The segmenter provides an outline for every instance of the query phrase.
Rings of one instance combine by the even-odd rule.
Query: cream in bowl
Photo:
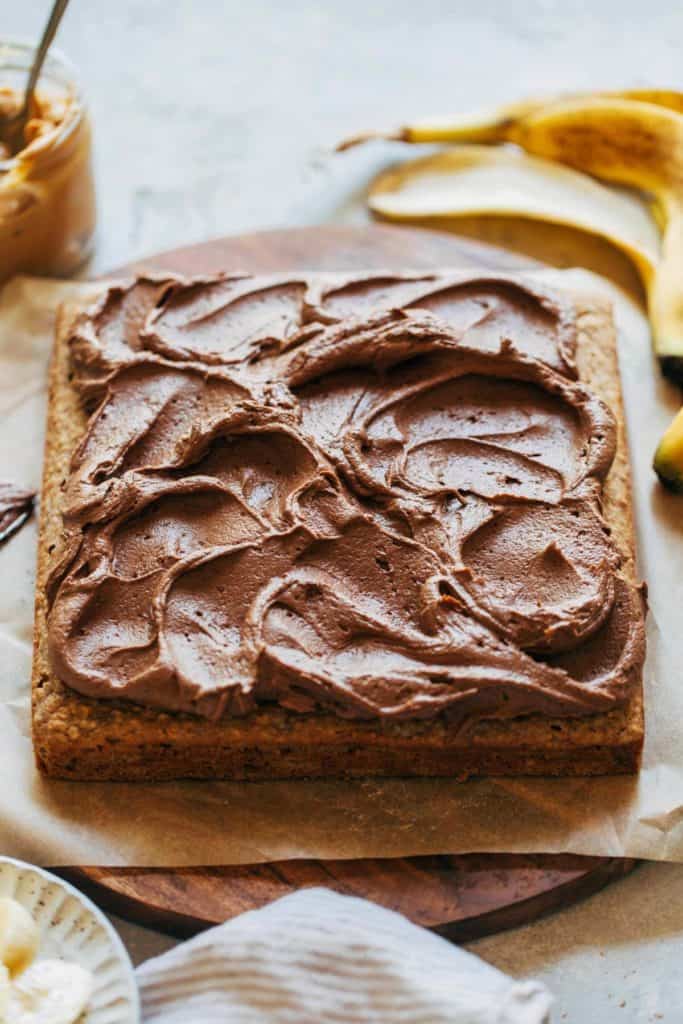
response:
[[[93,977],[91,972],[78,964],[58,959],[36,960],[40,944],[40,932],[32,916],[24,906],[14,899],[4,898],[0,900],[0,1021],[9,1024],[75,1024],[87,1008],[93,989]]]
[[[0,856],[0,1024],[139,1024],[139,998],[130,960],[118,936],[107,919],[92,902],[70,884],[40,868]]]

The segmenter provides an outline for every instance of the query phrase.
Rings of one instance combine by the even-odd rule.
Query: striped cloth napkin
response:
[[[137,971],[145,1024],[367,1024],[542,1024],[547,1021],[552,998],[545,987],[534,981],[517,982],[474,956],[392,912],[365,900],[343,896],[325,889],[309,889],[296,892],[258,910],[245,913],[141,965]]]

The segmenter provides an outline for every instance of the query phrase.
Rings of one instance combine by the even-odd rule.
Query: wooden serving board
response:
[[[323,885],[343,893],[372,899],[454,940],[463,941],[525,923],[590,894],[633,869],[634,860],[557,855],[469,854],[337,861],[297,860],[244,866],[171,869],[111,869],[91,867],[69,868],[60,872],[93,895],[101,905],[138,923],[182,935],[191,934],[302,887]],[[190,274],[214,272],[223,269],[252,271],[434,268],[440,266],[471,266],[499,270],[519,270],[540,265],[506,251],[447,234],[404,228],[373,226],[360,228],[328,226],[263,232],[220,239],[152,257],[121,270],[164,269]]]

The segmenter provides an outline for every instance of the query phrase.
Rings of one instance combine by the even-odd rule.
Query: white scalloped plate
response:
[[[42,869],[10,858],[0,857],[0,896],[15,899],[31,913],[41,932],[38,959],[58,958],[77,963],[93,973],[94,989],[88,1009],[77,1024],[140,1024],[140,1008],[138,991],[130,959],[119,937],[105,916],[91,901],[70,884]]]

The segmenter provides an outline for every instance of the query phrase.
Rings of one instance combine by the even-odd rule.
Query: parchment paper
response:
[[[83,864],[158,866],[227,864],[296,857],[340,858],[481,851],[536,852],[562,851],[683,861],[683,499],[667,495],[656,483],[650,464],[655,444],[677,407],[676,392],[662,382],[651,353],[648,328],[642,312],[613,286],[582,270],[547,274],[558,282],[605,292],[615,301],[633,467],[641,569],[650,586],[649,651],[646,675],[647,735],[643,768],[639,778],[483,780],[462,784],[443,779],[334,782],[111,784],[49,782],[38,777],[33,766],[28,713],[36,522],[24,527],[0,553],[0,852],[48,865]],[[0,292],[0,477],[38,488],[40,482],[46,374],[56,303],[84,286],[18,278]]]

